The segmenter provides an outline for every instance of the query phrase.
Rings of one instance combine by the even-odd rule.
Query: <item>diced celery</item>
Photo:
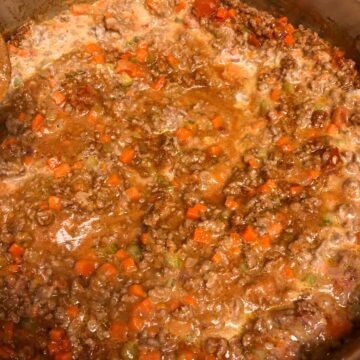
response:
[[[179,269],[182,267],[183,261],[179,255],[175,254],[166,254],[165,259],[166,264],[171,268],[175,269]]]
[[[138,348],[136,343],[134,342],[126,342],[122,347],[120,352],[122,360],[137,360],[138,358]]]
[[[119,76],[119,80],[120,84],[124,87],[128,87],[132,85],[133,83],[133,79],[129,75],[125,73],[121,73]]]

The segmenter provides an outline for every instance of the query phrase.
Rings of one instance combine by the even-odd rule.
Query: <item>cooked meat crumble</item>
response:
[[[52,19],[20,29],[8,42],[13,70],[11,90],[1,112],[0,193],[0,359],[216,360],[320,359],[357,326],[360,315],[360,155],[360,78],[352,61],[308,29],[291,25],[286,17],[277,18],[232,0],[101,0],[91,4],[78,4]]]

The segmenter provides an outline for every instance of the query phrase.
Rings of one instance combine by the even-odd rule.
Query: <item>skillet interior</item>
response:
[[[313,28],[318,31],[321,35],[346,50],[348,56],[356,60],[359,65],[360,59],[360,2],[353,0],[348,0],[340,2],[332,1],[332,5],[327,0],[317,1],[315,5],[308,0],[303,1],[287,0],[273,0],[269,1],[261,0],[247,0],[248,3],[263,9],[269,10],[276,15],[283,14],[288,15],[290,19],[296,23],[300,23]],[[51,16],[70,3],[75,1],[48,1],[4,0],[0,6],[0,30],[6,33],[10,33],[14,29],[31,17],[41,18]],[[356,355],[350,359],[357,359]]]

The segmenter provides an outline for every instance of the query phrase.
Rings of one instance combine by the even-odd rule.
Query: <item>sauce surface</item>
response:
[[[292,27],[285,16],[278,19],[236,1],[100,0],[91,5],[79,4],[49,21],[20,28],[8,42],[13,72],[10,92],[1,115],[0,188],[0,359],[49,359],[232,360],[320,359],[357,325],[360,314],[360,221],[359,213],[360,191],[360,77],[351,61],[309,29]]]

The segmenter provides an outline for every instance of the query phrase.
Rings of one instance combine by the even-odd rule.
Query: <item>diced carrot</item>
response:
[[[37,114],[34,118],[32,122],[32,130],[35,131],[39,131],[43,128],[44,122],[45,119],[43,115],[39,114]]]
[[[114,18],[114,16],[111,12],[107,11],[105,11],[103,15],[105,17],[103,18],[109,19],[110,18]]]
[[[146,297],[146,293],[142,285],[140,284],[133,284],[128,287],[128,293],[131,295],[138,297]]]
[[[110,333],[111,339],[124,342],[127,338],[128,328],[126,324],[117,321],[112,323],[110,329]]]
[[[226,9],[222,7],[219,7],[217,10],[216,14],[216,18],[219,20],[225,20],[227,18],[228,14]]]
[[[271,245],[271,240],[269,236],[267,235],[262,236],[259,240],[260,246],[263,248],[269,248]]]
[[[64,103],[66,99],[64,95],[59,91],[57,91],[52,94],[52,99],[56,105],[60,105]]]
[[[174,55],[170,54],[168,56],[167,54],[167,58],[166,56],[168,62],[172,67],[176,67],[179,63],[179,62],[175,57]]]
[[[44,201],[41,201],[39,204],[39,208],[42,209],[47,209],[48,207],[48,202]]]
[[[221,256],[217,251],[212,257],[212,261],[217,264],[220,264],[222,262],[222,258]]]
[[[295,277],[294,274],[293,270],[291,269],[289,265],[285,265],[282,270],[282,275],[283,273],[284,278],[289,279],[291,279]]]
[[[278,24],[284,27],[288,24],[288,18],[285,16],[278,18],[276,21]]]
[[[319,128],[308,128],[303,130],[303,136],[306,138],[311,138],[320,137],[322,135],[323,129]],[[329,124],[332,125],[334,124]]]
[[[74,305],[71,305],[67,307],[66,311],[67,315],[71,318],[75,318],[79,313],[79,309],[78,307]]]
[[[131,61],[123,59],[119,60],[119,61],[115,70],[117,73],[125,72],[132,77],[141,77],[145,74],[144,73],[141,67],[137,64],[131,62]]]
[[[98,270],[98,271],[105,275],[108,279],[114,278],[118,275],[118,271],[116,267],[113,264],[109,263],[104,263]]]
[[[321,174],[319,170],[315,169],[311,170],[308,170],[306,173],[307,177],[314,180],[318,178],[320,175]]]
[[[16,54],[17,50],[17,47],[12,44],[8,43],[10,44],[7,44],[7,48],[9,53],[14,54]]]
[[[2,146],[7,148],[18,143],[18,139],[15,137],[9,137],[7,138],[3,141]]]
[[[92,57],[92,61],[97,64],[104,64],[105,62],[105,55],[103,54],[93,54]]]
[[[90,14],[92,11],[90,4],[74,4],[71,9],[72,9],[72,13],[74,16],[78,16],[83,15]]]
[[[290,187],[290,191],[291,195],[295,196],[296,195],[297,195],[303,191],[304,187],[299,185],[294,185]]]
[[[84,160],[77,160],[79,161],[75,161],[72,166],[72,169],[76,170],[80,170],[83,169],[84,165]]]
[[[181,128],[176,131],[176,137],[182,142],[186,142],[192,135],[192,131],[186,128]]]
[[[75,264],[75,265],[74,269],[77,274],[86,277],[88,277],[94,272],[95,268],[95,262],[91,260],[84,259],[82,260],[78,260]]]
[[[129,257],[128,253],[125,250],[121,249],[117,251],[115,255],[117,255],[115,256],[121,260],[123,260]]]
[[[340,129],[344,128],[347,124],[348,123],[349,111],[346,107],[342,106],[338,106],[335,110],[332,117],[332,123],[334,124]]]
[[[193,220],[197,220],[200,218],[201,214],[205,212],[207,209],[207,207],[205,205],[201,204],[196,204],[192,207],[187,209],[186,216],[189,219]]]
[[[287,34],[292,35],[293,35],[293,34],[295,31],[295,29],[293,25],[291,24],[287,24],[285,28],[285,29],[287,33]]]
[[[152,89],[158,91],[162,89],[165,85],[166,84],[166,80],[164,76],[162,76],[158,78],[151,86]]]
[[[145,323],[145,320],[142,318],[138,316],[131,316],[129,320],[128,325],[129,328],[132,332],[137,333],[141,332],[144,327]]]
[[[215,157],[217,157],[221,155],[223,151],[223,150],[220,146],[216,145],[215,145],[208,147],[208,152],[210,156]]]
[[[145,48],[138,48],[136,51],[136,58],[138,62],[143,63],[147,61],[149,54],[147,49]]]
[[[124,60],[130,60],[128,59],[132,58],[133,55],[129,52],[125,52],[127,53],[124,53],[121,55],[121,59]]]
[[[286,35],[284,39],[284,43],[288,46],[291,46],[295,44],[295,39],[293,35],[291,34],[287,34],[289,35]]]
[[[273,89],[270,94],[270,96],[271,100],[276,102],[279,101],[280,98],[282,93],[281,89],[276,88],[278,89]]]
[[[85,189],[85,184],[81,182],[75,182],[77,183],[73,184],[73,189],[77,191],[84,191]]]
[[[182,297],[181,302],[186,305],[196,306],[197,305],[197,301],[195,300],[193,296],[190,295],[186,295]]]
[[[131,187],[126,190],[126,193],[129,199],[134,202],[138,202],[140,200],[141,196],[140,192],[139,191],[136,187]]]
[[[258,240],[258,235],[255,230],[251,225],[248,225],[241,234],[241,236],[246,243],[252,243]]]
[[[149,8],[153,10],[157,10],[156,9],[159,5],[159,1],[157,0],[146,0],[146,3]]]
[[[120,185],[121,183],[121,179],[118,174],[113,174],[109,176],[107,180],[107,184],[110,186],[115,187]]]
[[[281,138],[277,140],[276,145],[280,147],[284,152],[291,152],[294,150],[294,146],[292,143],[291,139],[287,136],[282,136]]]
[[[218,0],[195,0],[194,4],[193,5],[195,15],[200,18],[210,18],[216,14],[217,9],[220,5],[220,1]]]
[[[339,129],[338,126],[332,123],[333,124],[329,124],[329,125],[326,129],[326,133],[329,135],[337,135],[339,133]]]
[[[63,177],[67,175],[71,172],[71,168],[70,167],[67,163],[63,163],[56,168],[55,169],[53,173],[53,174],[55,178],[59,178]]]
[[[87,44],[85,48],[87,52],[92,53],[90,54],[98,53],[102,53],[102,49],[98,44],[94,43],[90,43],[88,44]]]
[[[270,237],[274,237],[279,236],[283,229],[283,227],[281,223],[279,222],[275,222],[277,223],[270,224],[267,229],[270,236]]]
[[[134,149],[130,147],[126,147],[123,151],[119,157],[119,160],[126,164],[130,163],[134,158],[135,154],[135,150]]]
[[[174,178],[171,183],[175,189],[179,189],[180,185],[179,181],[175,178]]]
[[[9,147],[18,143],[18,139],[14,136],[10,137],[8,137],[4,140],[2,144],[4,148],[5,147]]]
[[[7,48],[9,53],[12,54],[16,54],[17,48],[15,45],[11,44],[7,44]]]
[[[56,87],[56,86],[58,83],[56,79],[52,77],[50,77],[49,76],[48,81],[51,87],[52,88]]]
[[[139,358],[139,360],[159,360],[161,359],[161,355],[160,351],[156,350],[152,350],[154,351],[141,352]]]
[[[94,7],[97,9],[102,10],[104,11],[108,9],[110,4],[109,5],[109,0],[101,0],[97,2],[92,5]]]
[[[61,198],[57,196],[49,196],[48,202],[49,208],[55,211],[60,211],[62,207]]]
[[[54,359],[55,360],[72,360],[73,358],[72,353],[68,351],[64,352],[66,351],[62,351],[60,352],[55,354]]]
[[[5,268],[8,272],[13,273],[17,273],[20,269],[20,268],[19,264],[11,264],[5,267]]]
[[[224,126],[224,122],[223,118],[219,116],[215,116],[212,120],[212,124],[215,129],[222,129]]]
[[[110,142],[111,140],[111,139],[110,135],[106,134],[102,134],[99,139],[102,144],[106,144]]]
[[[239,206],[239,205],[233,197],[227,197],[225,203],[225,207],[230,210],[234,210],[238,208]]]
[[[229,257],[230,256],[239,256],[241,253],[241,247],[239,246],[233,246],[233,247],[229,249],[227,253]]]
[[[270,179],[263,184],[259,186],[258,191],[262,193],[268,193],[272,191],[276,188],[276,184],[274,180]]]
[[[181,0],[176,4],[175,9],[175,11],[178,13],[186,8],[186,2]]]
[[[28,49],[22,48],[17,48],[17,52],[15,53],[21,57],[27,57],[31,56],[33,52],[31,52],[33,51]]]
[[[133,259],[129,257],[123,260],[122,261],[122,266],[125,272],[132,272],[136,270],[137,268],[134,259]]]
[[[33,159],[34,160],[32,156],[24,156],[22,161],[24,165],[29,166],[33,163]]]
[[[142,243],[142,244],[146,245],[150,243],[150,237],[149,233],[142,233],[140,236],[140,240]]]
[[[11,255],[14,259],[18,259],[18,258],[22,257],[25,251],[24,248],[19,245],[15,243],[13,243],[8,250]]]
[[[179,308],[179,307],[181,304],[179,300],[175,299],[173,299],[169,300],[166,304],[167,308],[169,311],[170,312],[172,312]]]
[[[193,240],[196,242],[204,244],[208,244],[210,241],[210,235],[207,229],[196,227],[194,231]]]
[[[232,8],[228,10],[228,17],[233,18],[236,16],[236,10]]]
[[[94,111],[90,111],[87,115],[87,122],[92,125],[95,126],[97,123],[99,116],[99,114],[98,113]]]
[[[63,339],[66,335],[64,329],[60,328],[54,328],[50,330],[50,339],[53,341],[59,341]]]
[[[249,166],[253,169],[257,169],[259,166],[259,162],[258,160],[254,158],[250,158],[248,161]]]
[[[145,298],[145,299],[141,301],[134,305],[132,310],[132,314],[137,316],[141,315],[144,316],[149,314],[154,310],[154,306],[150,298]]]
[[[179,354],[178,360],[197,360],[198,358],[194,352],[192,350],[188,349],[183,349]]]

